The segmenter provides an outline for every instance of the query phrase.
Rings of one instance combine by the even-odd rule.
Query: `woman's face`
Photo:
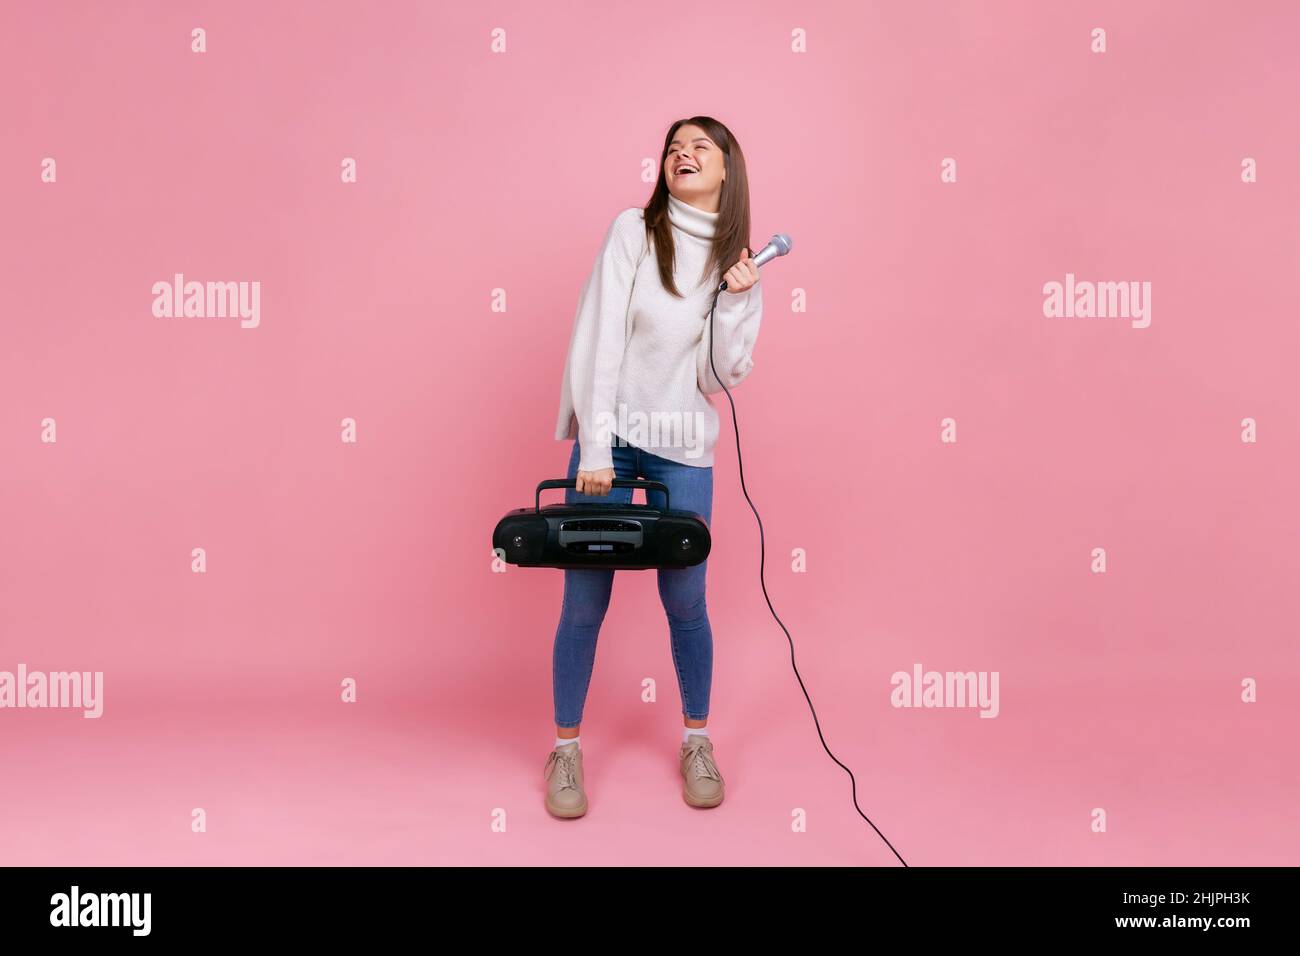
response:
[[[710,211],[717,211],[725,169],[725,160],[721,150],[700,127],[685,123],[676,130],[664,161],[664,175],[670,193],[683,201]]]

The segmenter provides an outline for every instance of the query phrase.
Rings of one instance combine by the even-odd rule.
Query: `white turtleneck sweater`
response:
[[[719,214],[706,212],[669,194],[668,210],[676,251],[674,279],[683,298],[673,297],[661,283],[653,247],[648,245],[641,207],[623,209],[613,220],[579,300],[564,371],[555,439],[579,438],[580,470],[591,471],[613,467],[612,435],[666,459],[698,467],[711,467],[719,428],[718,414],[706,396],[722,390],[710,366],[708,316],[713,292],[721,282],[720,270],[700,282]],[[739,295],[726,290],[718,295],[714,319],[713,362],[729,390],[748,377],[762,312],[761,282],[757,282]]]

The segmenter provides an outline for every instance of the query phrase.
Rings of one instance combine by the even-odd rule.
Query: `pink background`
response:
[[[739,489],[729,415],[722,395],[709,597],[716,656],[710,728],[729,794],[718,810],[692,810],[679,796],[680,704],[653,573],[620,573],[602,636],[582,732],[591,809],[582,821],[554,821],[543,810],[541,768],[553,741],[550,669],[561,572],[490,567],[492,525],[566,465],[569,445],[552,440],[562,363],[577,296],[610,219],[650,195],[640,171],[675,118],[707,112],[732,127],[750,163],[755,240],[787,231],[796,251],[764,270],[766,312],[752,376],[737,392],[747,479],[767,529],[769,585],[832,750],[857,773],[860,805],[912,864],[1297,864],[1295,729],[1300,718],[1296,270],[1300,237],[1299,14],[1292,3],[820,3],[759,2],[670,7],[640,4],[6,3],[0,16],[3,337],[0,343],[0,670],[103,670],[106,713],[0,710],[0,861],[16,864],[897,864],[852,807],[847,776],[826,757],[757,583],[758,533]],[[890,674],[923,667],[1000,672],[1001,714],[892,708]],[[153,317],[151,285],[179,271],[195,280],[262,282],[262,322]],[[1153,320],[1044,318],[1043,282],[1079,279],[1151,281]],[[340,183],[340,160],[357,158],[359,183]],[[1089,52],[1092,27],[1108,29],[1108,53]],[[343,677],[359,681],[357,704],[338,701]],[[343,417],[358,420],[358,444],[338,440]],[[192,27],[207,29],[208,53],[189,52]],[[208,573],[190,572],[191,548],[207,548]],[[958,444],[938,441],[944,417],[957,419]],[[39,181],[44,157],[58,160],[58,184]],[[44,417],[57,419],[58,444],[38,440]],[[1242,158],[1258,160],[1259,182],[1241,183]],[[1109,572],[1090,572],[1092,548],[1107,549]],[[807,549],[808,573],[790,572],[791,549]],[[1244,417],[1258,420],[1258,444],[1239,440]],[[958,160],[958,183],[938,181],[946,156]],[[1244,677],[1259,681],[1258,703],[1239,700]],[[1107,833],[1090,831],[1091,808],[1107,810]],[[190,832],[193,807],[207,810],[208,832]],[[808,53],[789,51],[794,28],[807,30]],[[644,677],[658,681],[657,703],[639,700]],[[807,833],[790,832],[794,808],[808,812]],[[495,27],[506,30],[507,53],[489,52]]]

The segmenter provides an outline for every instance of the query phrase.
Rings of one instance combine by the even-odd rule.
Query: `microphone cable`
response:
[[[830,758],[848,774],[851,780],[853,804],[858,813],[875,831],[904,866],[908,867],[907,863],[881,831],[862,810],[858,804],[856,792],[856,780],[851,770],[832,753],[823,736],[811,699],[795,664],[793,640],[788,630],[777,614],[766,589],[764,573],[765,559],[764,533],[761,518],[745,486],[737,415],[735,404],[723,378],[718,374],[714,360],[714,313],[718,297],[725,286],[724,281],[714,293],[709,315],[709,350],[710,364],[715,378],[722,387],[730,405],[735,433],[738,467],[742,492],[756,519],[760,535],[760,584],[770,612],[785,634],[790,645],[791,665],[809,706],[821,743]]]

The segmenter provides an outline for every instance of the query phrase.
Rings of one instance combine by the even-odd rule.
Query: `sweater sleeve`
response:
[[[630,207],[616,216],[608,230],[589,277],[581,293],[576,315],[568,369],[572,403],[577,419],[580,450],[579,470],[590,471],[613,467],[612,447],[615,405],[619,375],[627,339],[627,319],[635,274],[645,241],[644,224],[639,207]]]
[[[709,318],[706,313],[701,340],[697,349],[697,379],[702,393],[711,394],[723,390],[713,370],[714,365],[729,389],[736,387],[748,376],[753,366],[752,354],[760,326],[762,311],[762,285],[761,280],[739,295],[726,290],[718,294],[713,320],[713,361],[710,363],[710,337]]]

